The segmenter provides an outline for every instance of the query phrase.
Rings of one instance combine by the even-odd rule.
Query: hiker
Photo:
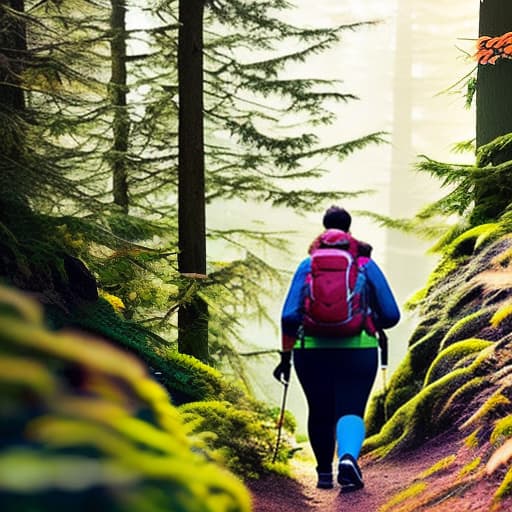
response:
[[[378,343],[375,332],[397,325],[400,317],[400,312],[387,280],[373,259],[359,255],[359,242],[349,234],[351,217],[344,208],[332,207],[325,212],[323,223],[326,229],[311,246],[309,256],[300,263],[295,272],[284,304],[281,318],[282,338],[281,361],[272,374],[281,382],[289,382],[292,357],[294,367],[308,404],[308,429],[309,439],[317,464],[317,488],[333,489],[333,459],[337,443],[338,467],[337,479],[343,493],[363,488],[362,474],[357,462],[365,436],[364,411],[376,376],[378,364]],[[336,294],[332,300],[319,302],[333,290],[333,276]],[[349,301],[348,296],[354,299],[352,316],[347,315]],[[331,319],[333,310],[339,317],[346,316],[342,323]],[[344,290],[345,283],[351,283],[352,290]],[[317,296],[311,293],[312,288]]]

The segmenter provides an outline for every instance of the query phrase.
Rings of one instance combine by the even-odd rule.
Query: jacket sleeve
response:
[[[282,347],[282,351],[287,351],[292,349],[297,337],[297,333],[299,328],[302,323],[303,315],[303,303],[305,288],[305,280],[310,268],[310,258],[308,257],[299,264],[292,279],[283,307],[281,317]]]
[[[368,280],[370,285],[371,301],[372,308],[376,314],[374,320],[378,329],[386,329],[394,326],[400,321],[400,312],[392,291],[382,271],[373,260],[369,260],[364,266]]]

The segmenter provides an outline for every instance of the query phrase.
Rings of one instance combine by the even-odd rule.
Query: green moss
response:
[[[449,256],[442,258],[440,262],[434,270],[429,276],[425,288],[416,293],[425,298],[427,298],[432,290],[438,283],[443,281],[448,278],[448,276],[457,270],[462,265],[466,258],[460,258],[456,259],[450,255]]]
[[[471,367],[456,370],[438,380],[424,389],[417,395],[398,409],[377,435],[369,437],[365,442],[365,452],[371,452],[378,457],[384,457],[399,450],[412,448],[420,444],[427,436],[431,436],[440,430],[439,418],[438,416],[447,398],[468,379],[468,375],[471,375]]]
[[[476,429],[469,435],[464,439],[464,445],[469,448],[477,448],[479,445],[479,440],[481,436],[481,429],[480,427]]]
[[[481,464],[482,460],[481,461],[481,457],[477,457],[471,461],[464,466],[462,467],[457,476],[460,480],[467,476],[476,471]]]
[[[490,324],[495,328],[499,328],[503,323],[511,318],[512,314],[512,302],[508,302],[500,307],[493,315],[490,320]]]
[[[391,377],[387,392],[384,398],[384,417],[389,420],[397,409],[417,394],[421,387],[422,381],[416,378],[411,366],[410,352],[408,352],[400,365]]]
[[[512,248],[510,248],[506,250],[502,252],[501,252],[494,258],[493,263],[502,267],[507,267],[511,264],[512,260]]]
[[[477,338],[470,338],[450,345],[439,353],[430,366],[425,378],[425,387],[450,372],[457,364],[463,358],[468,355],[477,353],[489,346],[493,345],[493,343],[488,341]]]
[[[496,491],[493,498],[494,502],[498,502],[504,498],[512,494],[512,466],[510,466],[507,471],[500,485]]]
[[[437,356],[443,337],[444,329],[440,328],[432,331],[410,348],[410,365],[416,379],[420,379],[423,380],[429,367]]]
[[[143,359],[154,371],[158,372],[159,381],[169,390],[175,404],[193,401],[225,399],[234,402],[243,400],[244,394],[242,390],[225,379],[220,372],[191,356],[178,353],[175,348],[170,347],[167,341],[135,323],[124,319],[117,314],[112,306],[107,300],[101,298],[93,303],[82,304],[65,314],[62,310],[55,308],[48,308],[51,329],[56,329],[64,327],[77,327],[112,340],[133,352]]]
[[[505,417],[498,420],[495,425],[492,433],[490,437],[490,441],[493,446],[503,443],[508,438],[512,437],[512,416],[509,415]]]
[[[450,245],[448,251],[453,258],[461,255],[471,255],[474,251],[495,238],[501,233],[499,223],[488,223],[486,224],[481,224],[466,231],[455,239]]]
[[[451,327],[442,340],[440,344],[440,350],[444,350],[448,346],[458,341],[477,335],[482,328],[488,325],[490,319],[494,313],[496,307],[488,307],[474,312],[466,316],[458,321]]]
[[[388,419],[385,412],[385,404],[386,392],[382,391],[374,394],[371,398],[367,408],[365,416],[366,430],[366,435],[369,436],[376,434]]]
[[[479,376],[471,379],[462,385],[449,397],[440,413],[440,418],[447,421],[451,418],[451,419],[455,420],[459,419],[462,411],[467,411],[468,405],[475,396],[483,389],[489,386],[489,382],[485,376]]]
[[[208,449],[210,456],[215,456],[229,468],[246,477],[256,478],[268,472],[272,457],[276,430],[273,422],[270,417],[266,420],[259,414],[253,411],[235,408],[228,402],[209,401],[198,402],[182,405],[180,409],[191,431],[203,440],[203,447]],[[283,462],[287,460],[290,447],[284,440],[278,461]]]
[[[427,478],[435,474],[446,470],[451,467],[458,457],[454,453],[440,460],[432,466],[419,474],[417,478],[422,480]]]
[[[427,484],[424,482],[415,482],[407,488],[392,497],[392,498],[379,508],[379,512],[386,512],[396,510],[396,506],[405,501],[409,499],[419,495],[427,489]]]
[[[437,326],[442,320],[440,317],[439,310],[434,314],[425,314],[423,319],[421,321],[416,327],[410,337],[408,343],[409,346],[412,346],[418,342],[426,336],[428,336],[433,330],[437,330]]]
[[[487,399],[481,407],[467,420],[463,426],[464,427],[480,422],[484,422],[491,421],[496,418],[506,416],[510,409],[510,400],[502,394],[501,390],[497,390],[491,397]]]
[[[425,299],[428,291],[427,287],[417,290],[412,296],[408,298],[404,304],[404,309],[407,311],[412,311],[416,309]]]

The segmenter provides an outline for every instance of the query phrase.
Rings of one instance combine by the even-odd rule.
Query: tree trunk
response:
[[[24,136],[20,128],[21,124],[14,121],[20,116],[24,116],[25,106],[25,99],[23,91],[20,86],[20,78],[22,74],[27,51],[26,32],[25,22],[22,17],[18,17],[6,11],[5,7],[24,15],[24,0],[10,0],[0,2],[0,110],[6,119],[14,122],[5,124],[0,129],[1,134],[0,141],[0,154],[12,161],[19,163]]]
[[[477,148],[490,142],[497,137],[512,132],[512,96],[510,92],[510,85],[512,81],[512,61],[500,57],[495,64],[478,64],[476,99],[476,144]],[[508,175],[502,174],[499,179],[499,183],[491,179],[483,179],[476,182],[474,194],[475,205],[471,220],[474,225],[494,220],[500,216],[509,205],[512,180]],[[479,36],[485,36],[496,37],[512,30],[512,2],[508,0],[485,0],[480,3]],[[512,159],[512,145],[508,144],[500,151],[493,154],[491,160],[484,163],[496,165]]]
[[[478,148],[499,136],[512,132],[512,95],[509,90],[512,82],[512,61],[502,58],[497,61],[495,65],[478,65],[476,103],[476,142]],[[479,36],[487,36],[494,37],[512,31],[512,2],[508,0],[485,0],[480,3]]]
[[[178,70],[179,94],[179,118],[178,201],[179,247],[178,267],[181,274],[206,274],[205,183],[204,145],[203,122],[203,22],[204,0],[179,0]],[[196,294],[191,301],[182,305],[178,313],[178,347],[180,352],[192,355],[204,361],[208,360],[208,305]]]
[[[110,19],[111,29],[111,77],[109,85],[110,99],[114,110],[113,127],[113,142],[111,150],[111,161],[113,180],[113,193],[114,203],[120,206],[124,213],[128,213],[129,206],[128,189],[127,153],[129,138],[130,122],[127,110],[127,82],[126,59],[127,55],[126,44],[126,9],[125,0],[111,0],[111,15]]]

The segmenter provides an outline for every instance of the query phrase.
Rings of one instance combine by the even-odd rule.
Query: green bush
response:
[[[206,402],[195,402],[182,405],[180,409],[192,432],[201,436],[203,443],[203,448],[237,474],[249,478],[257,478],[271,470],[274,448],[276,440],[276,429],[275,418],[269,410],[266,415],[261,411],[235,408],[230,402],[212,401]],[[291,448],[284,435],[277,461],[286,462]],[[289,418],[283,425],[283,432],[288,433],[287,426],[294,428],[295,421]]]
[[[41,310],[34,303],[9,289],[0,288],[0,434],[0,498],[2,512],[50,512],[61,511],[89,512],[93,510],[115,512],[161,511],[194,512],[247,511],[251,508],[248,492],[238,479],[200,453],[196,452],[177,409],[170,404],[167,392],[151,378],[139,360],[104,341],[74,331],[50,332],[43,327]]]

